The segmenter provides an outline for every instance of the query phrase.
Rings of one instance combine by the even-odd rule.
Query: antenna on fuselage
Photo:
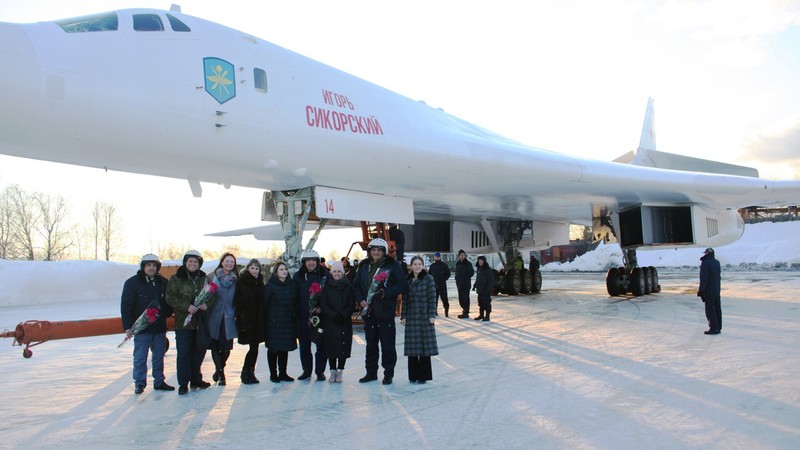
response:
[[[181,9],[180,5],[176,4],[172,4],[170,8],[171,13],[172,12],[181,13]]]

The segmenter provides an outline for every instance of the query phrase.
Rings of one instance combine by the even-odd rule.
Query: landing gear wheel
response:
[[[522,281],[521,288],[521,293],[528,294],[532,292],[533,286],[533,276],[531,272],[526,269],[521,269],[520,273]]]
[[[644,280],[644,288],[643,295],[649,295],[652,291],[652,273],[649,267],[643,267],[642,269]]]
[[[511,269],[506,271],[504,279],[504,292],[509,295],[513,295],[515,296],[519,294],[521,290],[521,286],[522,282],[519,272],[515,269]]]
[[[27,359],[31,358],[33,356],[33,352],[28,348],[24,348],[22,353],[24,358]]]
[[[611,297],[615,297],[621,294],[620,277],[620,272],[618,268],[612,268],[607,272],[606,281],[607,289],[608,293]]]
[[[653,293],[657,293],[661,291],[661,287],[659,283],[658,274],[656,267],[650,266],[649,268],[652,275],[652,280],[653,286],[652,291]]]
[[[533,281],[531,293],[538,293],[541,291],[542,283],[542,278],[541,273],[538,269],[533,275]]]
[[[644,294],[645,285],[645,281],[644,272],[641,268],[637,267],[632,270],[630,276],[630,285],[631,293],[635,296],[640,296]]]

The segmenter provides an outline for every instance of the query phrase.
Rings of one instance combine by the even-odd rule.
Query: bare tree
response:
[[[10,187],[6,187],[0,194],[0,259],[13,259],[17,258],[19,254],[19,250],[14,233],[14,212],[10,198]]]
[[[98,259],[98,253],[101,249],[105,260],[108,262],[115,246],[119,245],[121,241],[121,225],[116,207],[112,204],[104,202],[96,202],[93,211],[94,226],[93,235],[95,243],[95,259]]]
[[[50,261],[61,259],[66,251],[73,243],[70,231],[64,223],[68,215],[68,208],[66,200],[60,194],[54,197],[49,195],[40,194],[35,196],[35,202],[38,207],[38,214],[40,218],[38,230],[43,239],[43,260]]]
[[[12,185],[7,189],[9,197],[8,200],[13,215],[12,236],[21,250],[22,257],[29,260],[34,260],[35,254],[34,235],[39,218],[35,204],[36,194],[29,195],[17,185]]]

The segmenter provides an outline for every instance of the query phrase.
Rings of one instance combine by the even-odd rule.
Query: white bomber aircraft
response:
[[[494,250],[512,262],[521,248],[543,248],[568,242],[569,223],[593,224],[595,238],[622,244],[625,267],[611,269],[607,276],[608,293],[640,295],[659,290],[656,270],[637,265],[636,249],[654,246],[718,246],[738,240],[744,228],[736,209],[753,205],[788,205],[800,202],[800,182],[761,180],[753,169],[656,152],[652,100],[648,102],[640,147],[620,162],[603,162],[574,158],[520,144],[445,113],[242,32],[184,14],[174,5],[171,11],[132,9],[58,21],[29,24],[0,23],[0,58],[6,68],[0,72],[3,106],[0,112],[0,152],[16,156],[187,180],[195,196],[201,195],[201,181],[265,189],[261,218],[280,222],[290,264],[302,252],[302,232],[310,218],[323,224],[354,224],[363,221],[403,223],[409,249],[480,252]],[[542,280],[509,267],[503,274],[506,293],[538,291]],[[261,238],[270,237],[269,226],[245,230]],[[363,176],[352,176],[357,167],[363,168]]]

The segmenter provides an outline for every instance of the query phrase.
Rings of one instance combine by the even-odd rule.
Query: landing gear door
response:
[[[343,220],[408,224],[414,224],[413,203],[411,199],[356,191],[352,191],[320,186],[316,186],[315,193],[316,216],[320,218]]]

